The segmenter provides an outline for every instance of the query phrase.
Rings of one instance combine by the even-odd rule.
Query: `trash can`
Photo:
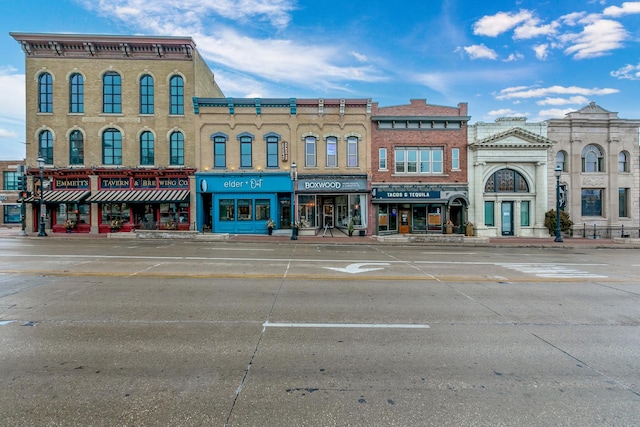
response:
[[[297,240],[298,238],[298,227],[294,226],[292,227],[291,240]]]

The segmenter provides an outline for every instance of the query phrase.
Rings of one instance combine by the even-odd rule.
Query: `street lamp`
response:
[[[564,242],[561,234],[561,226],[560,203],[560,179],[562,172],[562,165],[557,165],[555,169],[556,185],[556,236],[554,240],[556,242]]]
[[[295,162],[292,162],[291,167],[290,177],[292,181],[293,185],[292,211],[292,222],[291,226],[292,229],[291,240],[297,240],[298,236],[298,230],[296,222],[296,203],[295,205],[296,198],[295,189],[296,191],[297,171],[297,166]]]
[[[43,191],[44,193],[44,185],[43,170],[45,159],[39,156],[37,160],[38,164],[40,177],[40,214],[39,231],[38,236],[41,237],[47,236],[45,229],[45,213]]]

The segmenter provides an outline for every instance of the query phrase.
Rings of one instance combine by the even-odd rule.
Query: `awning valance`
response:
[[[189,196],[189,190],[184,189],[180,190],[170,189],[163,190],[101,190],[93,193],[87,200],[87,202],[94,203],[137,203],[172,202],[184,202]]]
[[[50,191],[43,191],[43,201],[46,203],[79,203],[89,195],[91,191],[81,190],[54,190]],[[36,203],[40,201],[39,195],[33,195],[25,200],[25,202]]]

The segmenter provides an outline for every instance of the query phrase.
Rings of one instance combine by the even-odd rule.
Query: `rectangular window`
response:
[[[255,199],[255,221],[263,220],[267,220],[271,217],[270,212],[270,203],[269,199]]]
[[[358,167],[358,138],[354,137],[347,137],[347,167]]]
[[[530,202],[528,201],[522,201],[521,204],[520,220],[521,226],[530,226]]]
[[[333,137],[328,137],[326,140],[326,146],[327,150],[326,165],[328,167],[338,167],[337,160],[337,138]]]
[[[267,137],[267,162],[266,167],[273,168],[278,167],[278,137]]]
[[[443,173],[443,149],[439,147],[434,148],[397,148],[395,151],[395,172],[412,174],[417,173],[424,174],[433,173]]]
[[[619,217],[624,218],[629,217],[629,207],[628,209],[629,201],[629,188],[619,188]]]
[[[385,148],[380,148],[379,151],[379,170],[387,170],[387,149]]]
[[[311,136],[305,138],[305,166],[310,167],[317,167],[316,158],[316,138]]]
[[[240,166],[243,168],[252,168],[252,141],[251,137],[240,137]]]
[[[21,223],[21,209],[20,205],[17,204],[13,205],[3,205],[3,219],[5,224],[16,224]]]
[[[219,221],[234,221],[235,217],[235,204],[234,199],[221,199],[219,202]]]
[[[239,199],[237,202],[237,209],[238,217],[237,215],[238,220],[243,221],[249,221],[253,219],[252,210],[252,199]]]
[[[223,137],[214,137],[214,167],[218,168],[222,168],[226,167],[226,139]]]
[[[452,170],[459,170],[460,168],[460,149],[458,148],[453,148],[452,151]]]
[[[18,178],[19,174],[17,172],[9,171],[4,171],[3,174],[3,190],[8,191],[18,191]]]
[[[484,206],[484,217],[485,225],[488,226],[495,226],[495,202],[493,201],[485,201]]]
[[[581,194],[582,216],[602,216],[602,199],[603,189],[583,189]]]

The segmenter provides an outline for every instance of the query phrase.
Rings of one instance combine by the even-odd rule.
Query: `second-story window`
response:
[[[184,84],[183,79],[180,75],[176,75],[171,77],[170,82],[170,115],[184,115]]]
[[[214,168],[226,168],[226,143],[228,138],[226,134],[218,133],[211,136],[213,142],[214,162]]]
[[[103,113],[114,113],[118,114],[122,112],[122,95],[121,76],[115,72],[107,72],[103,77]]]
[[[387,149],[385,148],[380,148],[379,151],[379,170],[387,170]]]
[[[71,131],[69,138],[69,164],[74,165],[80,165],[84,164],[84,141],[82,132],[78,130]]]
[[[317,167],[316,158],[316,137],[312,136],[306,136],[305,139],[305,167]]]
[[[149,131],[144,131],[140,136],[140,165],[154,165],[154,137],[153,133]]]
[[[347,137],[347,167],[358,167],[358,138],[354,136]]]
[[[38,79],[38,113],[53,113],[53,89],[52,78],[51,74],[45,72],[40,75]]]
[[[601,149],[595,145],[591,144],[584,147],[582,154],[582,172],[604,172],[603,155]]]
[[[111,128],[104,131],[102,135],[102,161],[104,165],[122,165],[122,137],[120,132],[116,129]]]
[[[173,132],[170,137],[170,165],[184,165],[184,135],[180,132]]]
[[[253,138],[249,135],[242,135],[239,137],[240,147],[240,167],[245,168],[252,168],[252,142]]]
[[[459,170],[460,168],[460,149],[458,148],[453,148],[451,153],[452,155],[451,162],[451,166],[452,170]]]
[[[395,149],[395,173],[418,173],[422,174],[429,173],[434,174],[443,172],[443,149],[440,147],[433,147],[415,148],[404,147]]]
[[[140,79],[140,83],[139,87],[140,93],[140,114],[154,114],[154,82],[153,77],[147,74],[148,75],[143,75]]]
[[[337,151],[337,138],[332,136],[326,138],[326,166],[330,168],[334,168],[338,166]]]
[[[53,164],[53,136],[52,131],[46,130],[39,133],[39,157],[42,157],[44,159],[44,163],[49,165]]]
[[[82,75],[78,73],[75,73],[70,76],[69,83],[69,113],[84,113],[84,80]]]
[[[278,150],[279,140],[278,136],[272,135],[268,135],[270,136],[266,136],[266,148],[267,152],[266,167],[273,168],[278,167]]]

